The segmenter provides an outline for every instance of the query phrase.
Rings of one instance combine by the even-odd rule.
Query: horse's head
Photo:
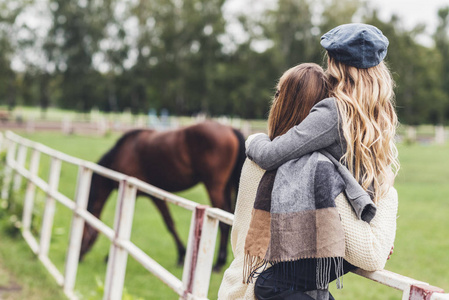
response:
[[[113,187],[109,180],[96,174],[93,174],[90,189],[88,203],[87,207],[87,211],[93,215],[94,217],[99,218],[104,206],[106,200]],[[79,259],[81,262],[84,256],[91,248],[96,240],[98,235],[98,231],[85,221]]]
[[[84,256],[90,249],[94,243],[98,236],[98,231],[87,223],[85,223],[83,235],[80,252],[79,261],[83,261]]]

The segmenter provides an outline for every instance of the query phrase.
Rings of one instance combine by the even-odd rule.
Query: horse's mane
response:
[[[133,130],[128,132],[124,134],[108,152],[102,156],[100,160],[98,162],[99,165],[109,168],[114,160],[116,159],[116,155],[119,150],[125,141],[129,138],[134,137],[144,130],[140,129],[136,129],[138,130]]]
[[[116,160],[116,156],[119,150],[128,138],[134,137],[144,130],[133,130],[124,134],[108,152],[101,157],[97,164],[106,168],[110,168],[114,160]],[[103,188],[108,185],[113,185],[114,181],[111,180],[96,173],[92,174],[92,181],[90,189],[88,204],[88,211],[92,213],[96,199],[96,193],[99,187],[102,186]],[[101,185],[98,185],[97,182],[101,179]]]

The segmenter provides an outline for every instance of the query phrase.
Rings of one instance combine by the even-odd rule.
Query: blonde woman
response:
[[[391,186],[393,177],[390,166],[398,167],[396,151],[393,142],[397,120],[391,101],[393,96],[391,75],[382,61],[386,54],[388,41],[377,28],[363,24],[347,24],[335,28],[322,37],[322,44],[328,51],[329,60],[327,73],[330,83],[329,94],[333,97],[321,101],[313,107],[308,116],[299,124],[284,134],[273,139],[264,135],[252,136],[247,151],[248,157],[264,169],[273,170],[290,160],[321,149],[325,149],[349,168],[357,180],[371,195],[377,206],[377,214],[369,224],[358,219],[342,194],[335,199],[345,230],[346,244],[346,260],[357,266],[369,270],[383,269],[394,240],[396,224],[397,202],[397,193]],[[254,163],[247,161],[243,170],[232,236],[233,251],[235,256],[234,262],[226,272],[219,294],[219,299],[254,299],[254,286],[247,287],[236,282],[238,266],[243,266],[244,249],[243,245],[248,231],[250,210],[254,201],[257,185],[263,173]],[[301,292],[306,291],[313,299],[324,299],[329,298],[329,293],[313,294],[313,284],[306,288],[300,286],[298,293],[282,291],[275,285],[262,273],[263,280],[258,280],[258,299],[310,299]],[[275,102],[270,113],[271,122],[275,121],[272,117]]]

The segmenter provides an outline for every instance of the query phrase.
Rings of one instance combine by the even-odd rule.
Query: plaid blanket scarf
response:
[[[337,286],[341,286],[339,278],[343,275],[343,260],[345,253],[345,235],[334,200],[344,190],[348,199],[361,219],[369,222],[374,216],[376,209],[368,194],[361,188],[346,168],[333,158],[329,153],[322,151],[309,154],[288,162],[275,170],[265,172],[259,184],[245,245],[244,280],[248,283],[269,266],[281,262],[291,262],[280,274],[283,281],[289,274],[294,274],[295,262],[312,258],[316,259],[316,281],[318,289],[327,289],[331,270],[336,271]]]

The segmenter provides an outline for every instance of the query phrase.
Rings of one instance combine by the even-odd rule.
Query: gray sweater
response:
[[[295,170],[288,169],[295,164],[284,164],[293,159],[298,158],[308,153],[319,151],[332,161],[337,168],[345,182],[345,192],[358,217],[368,222],[374,217],[376,209],[369,195],[358,183],[346,167],[342,165],[338,162],[344,154],[346,147],[346,143],[341,133],[339,117],[339,113],[334,98],[328,98],[319,102],[311,109],[310,113],[300,124],[295,126],[283,135],[276,137],[272,142],[267,135],[257,135],[252,141],[246,151],[247,156],[265,170],[272,170],[281,167],[282,172],[278,172],[279,176],[287,176],[295,174]],[[284,188],[275,186],[272,190],[278,190]],[[275,184],[283,181],[276,178]]]
[[[344,139],[340,133],[339,119],[339,115],[334,98],[326,98],[315,105],[311,110],[309,114],[299,125],[295,126],[283,135],[276,137],[272,142],[267,135],[258,135],[252,141],[246,151],[247,157],[257,163],[262,169],[269,170],[276,169],[289,160],[303,156],[304,154],[323,149],[330,153],[339,161],[345,152],[346,146]]]

